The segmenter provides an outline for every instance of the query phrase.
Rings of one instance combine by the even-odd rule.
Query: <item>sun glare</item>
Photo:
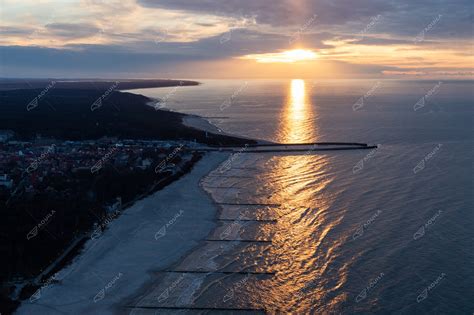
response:
[[[260,63],[292,63],[302,61],[308,61],[317,59],[317,54],[311,50],[299,49],[294,50],[285,51],[277,53],[253,54],[242,57],[244,59],[251,59],[255,60]]]
[[[281,115],[281,122],[277,138],[280,142],[293,143],[301,143],[313,141],[318,138],[318,126],[316,120],[316,111],[312,104],[312,100],[310,96],[311,91],[307,88],[304,80],[294,78],[288,86],[287,95],[287,99],[284,105]]]

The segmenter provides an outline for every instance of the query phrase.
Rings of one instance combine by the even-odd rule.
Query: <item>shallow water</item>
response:
[[[344,151],[294,154],[274,153],[246,153],[244,148],[232,157],[225,167],[216,170],[203,181],[203,186],[221,206],[219,226],[209,238],[217,241],[207,242],[174,267],[178,270],[242,272],[238,274],[224,273],[176,274],[166,276],[169,282],[174,277],[181,278],[180,286],[193,288],[173,290],[175,297],[165,303],[208,307],[262,309],[272,312],[287,311],[302,313],[392,313],[471,314],[474,310],[474,256],[472,158],[473,82],[343,81],[264,81],[228,81],[204,80],[202,86],[132,91],[149,96],[166,98],[165,108],[204,116],[223,130],[234,134],[282,142],[332,141],[363,142],[380,145],[378,150]],[[269,241],[273,242],[223,242],[236,239]]]

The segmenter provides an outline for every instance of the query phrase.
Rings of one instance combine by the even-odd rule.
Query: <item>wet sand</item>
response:
[[[265,312],[259,308],[254,298],[248,299],[249,291],[259,283],[268,281],[274,274],[259,257],[264,257],[263,253],[271,247],[271,242],[265,240],[271,239],[271,226],[274,222],[271,217],[274,211],[265,205],[267,192],[258,198],[242,199],[236,172],[225,167],[226,161],[201,181],[201,186],[213,199],[219,209],[215,216],[216,223],[212,231],[199,245],[174,264],[156,274],[156,278],[145,287],[128,303],[131,307],[127,310],[123,310],[121,314],[145,315],[154,314],[203,314],[231,314],[236,311],[240,314],[260,314]],[[258,235],[259,241],[253,242],[263,224],[268,226],[268,235]],[[234,166],[249,168],[253,166],[240,159]],[[262,203],[249,205],[255,201]],[[246,195],[253,195],[248,190]]]

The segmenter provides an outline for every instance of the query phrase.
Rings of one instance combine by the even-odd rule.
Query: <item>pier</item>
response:
[[[260,153],[295,152],[309,154],[313,152],[326,151],[355,150],[377,149],[379,145],[370,145],[365,143],[347,142],[321,142],[299,143],[279,143],[264,142],[256,144],[247,144],[244,146],[227,145],[199,147],[193,148],[198,151],[209,152],[222,152],[245,153]]]

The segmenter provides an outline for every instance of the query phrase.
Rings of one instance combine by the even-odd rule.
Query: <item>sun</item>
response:
[[[304,49],[293,49],[295,50],[281,51],[283,52],[274,53],[256,54],[252,54],[241,57],[243,59],[250,59],[255,60],[260,63],[290,63],[315,60],[318,57],[316,53],[310,50]]]
[[[289,62],[293,62],[307,60],[312,60],[316,59],[317,55],[313,52],[309,50],[297,49],[296,50],[292,50],[283,52],[282,56],[286,57]]]

